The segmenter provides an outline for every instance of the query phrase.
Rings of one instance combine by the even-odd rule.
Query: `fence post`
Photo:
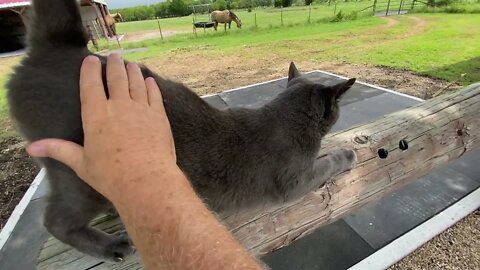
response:
[[[373,17],[375,15],[376,9],[377,0],[374,0],[373,9]]]
[[[195,18],[192,18],[193,33],[195,34],[195,37],[197,37],[197,33],[195,23]]]
[[[335,2],[334,11],[333,15],[335,16],[336,15],[337,3],[338,2]]]
[[[161,27],[160,22],[158,17],[156,17],[159,30],[161,37],[162,42],[163,40],[163,36]]]
[[[283,27],[283,6],[281,6],[281,24]]]
[[[387,9],[385,15],[386,16],[388,16],[389,9],[391,0],[388,0]]]
[[[255,20],[255,29],[257,29],[257,15],[255,12],[254,16]]]
[[[89,25],[87,25],[87,31],[89,35],[90,40],[91,40],[93,45],[97,52],[98,50],[99,52],[99,46],[97,41],[91,29],[91,26]]]
[[[120,43],[120,41],[117,34],[115,34],[115,37],[119,48],[122,49],[122,47]]]
[[[311,3],[309,6],[309,12],[308,23],[311,23]]]

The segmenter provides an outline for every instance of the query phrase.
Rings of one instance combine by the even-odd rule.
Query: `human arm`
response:
[[[129,234],[138,250],[146,267],[150,269],[168,268],[175,269],[261,269],[255,261],[206,207],[195,193],[185,176],[176,164],[174,144],[160,91],[152,78],[144,79],[137,64],[129,64],[126,71],[123,62],[118,55],[108,57],[107,72],[107,82],[109,90],[109,98],[106,97],[101,78],[101,65],[97,57],[90,56],[85,60],[81,70],[80,91],[82,106],[82,118],[85,138],[83,147],[70,142],[54,139],[49,139],[32,143],[27,149],[32,156],[54,158],[71,167],[81,178],[111,201],[119,213]]]

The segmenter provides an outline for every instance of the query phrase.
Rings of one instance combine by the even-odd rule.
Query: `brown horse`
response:
[[[214,29],[217,30],[217,27],[219,23],[224,23],[225,29],[226,30],[227,23],[229,27],[230,30],[231,26],[231,22],[234,21],[237,25],[238,28],[241,28],[242,24],[241,20],[239,18],[236,14],[231,11],[227,10],[219,11],[220,10],[216,10],[211,13],[211,19],[213,23],[214,21]]]
[[[119,22],[123,22],[123,16],[119,13],[111,13],[110,16],[114,18],[117,23]]]
[[[119,13],[114,13],[112,14],[107,14],[104,18],[106,25],[106,26],[110,28],[114,34],[115,36],[116,34],[116,28],[115,24],[118,22],[122,22],[123,20],[123,18],[121,14]]]

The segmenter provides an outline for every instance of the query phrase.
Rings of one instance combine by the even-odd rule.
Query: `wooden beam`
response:
[[[107,25],[105,21],[104,17],[96,3],[92,2],[91,5],[94,9],[97,15],[97,19],[99,23],[102,28],[103,36],[108,39],[109,36],[110,38],[110,33]]]
[[[480,148],[480,82],[455,93],[438,97],[424,102],[414,107],[385,116],[371,123],[351,128],[326,137],[323,141],[319,156],[336,148],[354,148],[358,157],[358,164],[351,172],[343,173],[316,191],[309,194],[302,199],[281,207],[264,210],[257,210],[231,217],[225,217],[225,221],[240,242],[251,250],[253,254],[261,256],[287,245],[321,226],[336,220],[348,213],[410,182],[428,174],[438,168],[470,151]],[[388,156],[382,160],[377,152],[382,149],[388,150]],[[408,150],[401,150],[399,144],[402,139],[408,144]]]
[[[400,187],[427,174],[470,151],[480,148],[480,82],[455,93],[438,97],[424,102],[414,107],[385,116],[371,123],[355,127],[327,136],[323,141],[319,156],[338,148],[354,148],[358,157],[358,164],[352,171],[344,173],[331,180],[324,186],[299,200],[277,207],[254,209],[242,214],[221,217],[234,234],[236,238],[256,256],[261,256],[288,245],[294,241],[312,232],[317,228],[335,220],[371,201],[375,200]],[[85,266],[102,264],[100,260],[85,255],[51,237],[40,253],[38,269],[51,269],[52,265],[66,269],[92,269]],[[111,233],[122,228],[121,220],[102,217],[95,221],[97,227]],[[136,255],[127,258],[124,263],[109,265],[101,269],[142,269],[139,259]],[[378,153],[380,149],[388,150],[387,158],[380,158]]]

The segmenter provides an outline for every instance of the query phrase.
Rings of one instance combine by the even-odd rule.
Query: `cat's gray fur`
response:
[[[316,84],[302,77],[292,62],[289,73],[288,88],[275,99],[260,109],[230,109],[221,111],[211,107],[183,84],[162,78],[143,66],[143,76],[153,76],[162,90],[165,105],[174,136],[179,166],[186,174],[194,187],[212,210],[219,212],[272,202],[282,202],[296,198],[321,186],[334,175],[352,168],[356,159],[354,151],[341,149],[317,159],[321,139],[338,119],[338,98],[352,86],[355,79],[332,86]],[[20,131],[29,142],[45,138],[61,138],[83,144],[83,136],[79,96],[79,71],[83,59],[90,54],[77,5],[75,0],[34,0],[29,29],[29,46],[27,55],[15,72],[8,84],[8,98],[12,115]],[[88,223],[101,212],[108,211],[112,206],[107,200],[79,179],[72,170],[55,160],[44,158],[39,161],[46,168],[51,189],[44,219],[44,223],[49,232],[60,240],[90,255],[114,260],[122,258],[133,251],[126,235],[110,235],[90,227]]]

